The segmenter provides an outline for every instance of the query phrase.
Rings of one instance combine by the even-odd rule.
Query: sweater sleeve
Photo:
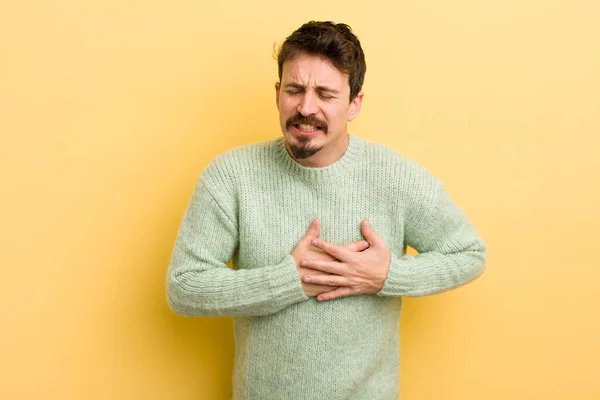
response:
[[[439,181],[431,178],[434,183],[429,190],[421,192],[421,198],[413,202],[417,204],[408,214],[405,225],[405,243],[419,252],[416,256],[406,255],[398,256],[392,253],[388,276],[378,296],[424,296],[444,292],[461,286],[473,280],[483,273],[486,260],[486,249],[484,243],[458,206],[452,201]]]
[[[229,206],[232,202],[226,198],[231,196],[224,187],[219,193],[224,200],[219,202],[210,189],[203,174],[198,181],[179,230],[168,271],[166,290],[167,301],[172,311],[182,316],[256,316],[274,313],[288,306],[308,299],[303,290],[293,257],[289,254],[277,264],[258,268],[233,270],[225,264],[233,257],[238,245],[237,215]]]

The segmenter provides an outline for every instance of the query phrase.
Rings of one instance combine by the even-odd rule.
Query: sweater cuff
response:
[[[408,291],[409,287],[415,284],[407,281],[407,276],[401,272],[402,268],[398,265],[402,261],[392,253],[389,268],[388,275],[381,290],[376,294],[379,296],[398,296]],[[404,256],[408,258],[412,256]]]
[[[289,305],[309,299],[303,290],[301,280],[296,267],[296,261],[289,253],[281,263],[277,264],[270,273],[268,277],[269,288],[270,288],[272,299],[283,304]]]

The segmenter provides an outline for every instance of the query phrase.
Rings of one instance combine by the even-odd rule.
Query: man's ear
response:
[[[350,105],[347,118],[348,121],[352,121],[357,116],[360,111],[364,94],[362,91],[357,94],[357,96],[351,101]]]
[[[279,111],[279,96],[280,82],[276,82],[275,84],[276,98],[276,104]]]

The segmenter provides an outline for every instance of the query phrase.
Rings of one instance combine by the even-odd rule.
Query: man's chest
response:
[[[300,183],[289,187],[283,186],[278,191],[264,190],[241,191],[238,200],[238,222],[239,242],[238,253],[239,265],[244,268],[251,268],[278,263],[293,250],[299,240],[306,232],[313,218],[319,219],[321,227],[320,238],[340,245],[363,239],[360,227],[362,219],[369,219],[377,233],[393,248],[400,249],[404,246],[403,239],[404,228],[402,208],[383,188],[372,187],[368,188],[358,183],[354,187],[330,185],[308,185]]]

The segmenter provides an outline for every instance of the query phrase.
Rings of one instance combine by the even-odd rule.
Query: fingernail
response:
[[[315,239],[311,241],[312,245],[316,246],[318,243],[317,239]]]
[[[365,225],[366,227],[370,227],[371,225],[369,221],[367,220],[365,220]]]
[[[307,262],[308,261],[305,260],[301,261],[301,265],[304,266],[308,265],[307,264]]]
[[[311,280],[312,279],[308,276],[307,275],[304,279],[305,282],[310,282]]]

